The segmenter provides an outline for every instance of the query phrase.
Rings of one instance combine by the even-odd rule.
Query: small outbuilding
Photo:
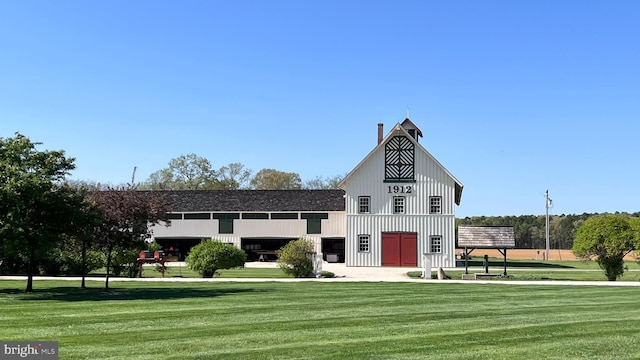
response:
[[[515,238],[513,226],[458,226],[458,235],[457,248],[464,248],[465,273],[468,273],[468,258],[470,253],[477,249],[497,249],[504,257],[504,275],[507,276],[507,268],[506,263],[507,249],[515,247]]]

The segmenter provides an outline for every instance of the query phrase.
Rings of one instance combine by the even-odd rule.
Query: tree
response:
[[[151,174],[147,180],[144,187],[153,190],[203,190],[216,189],[217,185],[217,173],[212,167],[208,159],[196,155],[192,153],[190,154],[182,155],[169,161],[167,168],[159,170]]]
[[[312,179],[305,181],[304,186],[305,189],[339,189],[339,185],[342,180],[346,177],[346,173],[341,175],[336,175],[333,177],[324,177],[318,176]]]
[[[636,253],[636,258],[639,262],[640,260],[640,218],[640,214],[637,214],[633,217],[629,218],[629,222],[631,226],[633,232],[635,245],[635,250],[639,252]]]
[[[224,190],[233,190],[245,188],[251,176],[252,171],[249,169],[245,169],[243,164],[239,163],[231,163],[227,165],[220,168],[217,173],[217,181],[218,183],[217,188]]]
[[[315,253],[313,242],[302,238],[297,240],[291,241],[284,246],[278,256],[278,265],[286,274],[291,275],[297,278],[308,276],[313,270],[313,264],[310,258],[311,254]]]
[[[84,242],[78,237],[65,236],[61,243],[52,251],[48,261],[41,264],[40,268],[42,274],[57,275],[69,275],[82,277],[82,288],[86,288],[85,277],[88,272],[105,267],[104,255],[98,251],[87,249],[87,247],[83,247]]]
[[[300,189],[302,188],[300,175],[292,172],[291,173],[280,171],[273,169],[265,169],[267,168],[260,170],[250,182],[251,188],[258,190],[285,190]]]
[[[66,254],[61,258],[66,260],[66,264],[70,271],[75,275],[81,274],[81,288],[86,288],[86,275],[92,270],[104,266],[103,259],[99,254],[95,248],[95,237],[104,221],[104,212],[95,202],[90,199],[90,192],[96,192],[108,188],[107,185],[102,185],[99,183],[83,181],[74,181],[65,183],[74,188],[86,198],[81,213],[77,219],[80,230],[76,235],[66,237],[62,244],[62,250]],[[79,255],[79,264],[73,264],[78,256]],[[77,254],[78,248],[81,254]]]
[[[186,262],[190,269],[198,272],[205,278],[210,278],[214,276],[218,270],[243,266],[246,260],[246,253],[242,250],[237,248],[231,244],[223,243],[217,240],[207,239],[192,248],[186,260]]]
[[[10,258],[15,263],[18,258],[26,264],[27,280],[26,292],[33,292],[33,277],[39,264],[47,259],[64,235],[75,235],[80,229],[78,223],[84,209],[86,198],[83,194],[70,187],[63,184],[64,177],[75,168],[74,159],[65,157],[64,151],[40,151],[35,147],[41,144],[33,142],[28,138],[18,133],[14,138],[0,138],[0,229],[1,253],[4,258]]]
[[[69,186],[78,189],[82,191],[97,191],[106,190],[112,185],[89,180],[65,179],[65,183]]]
[[[116,188],[110,188],[105,191],[98,191],[91,194],[91,198],[100,208],[104,214],[104,219],[96,235],[96,246],[103,251],[106,257],[107,274],[104,288],[109,289],[109,278],[113,260],[117,256],[132,252],[129,250],[139,250],[145,247],[144,240],[151,236],[150,225],[164,223],[168,225],[167,213],[169,212],[169,205],[165,195],[159,192],[149,191],[138,191],[135,185],[130,184]]]
[[[624,265],[624,256],[630,252],[638,248],[638,239],[629,220],[628,216],[624,215],[602,215],[587,219],[577,230],[572,250],[575,255],[586,260],[595,257],[598,264],[609,281],[614,281],[623,275],[625,270]]]

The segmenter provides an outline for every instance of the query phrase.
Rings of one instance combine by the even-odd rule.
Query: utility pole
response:
[[[135,176],[137,168],[137,166],[134,166],[131,180],[131,186],[134,186],[135,184]]]
[[[549,197],[549,192],[547,189],[545,194],[546,220],[546,259],[548,262],[550,255],[550,248],[549,229],[549,206],[551,205],[552,201]]]

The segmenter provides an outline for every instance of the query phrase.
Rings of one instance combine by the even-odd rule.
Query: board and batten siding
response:
[[[432,256],[432,266],[437,267],[448,267],[455,266],[455,181],[437,161],[416,143],[414,163],[415,182],[384,182],[385,171],[384,146],[379,147],[351,173],[345,182],[347,223],[346,245],[346,266],[381,266],[382,260],[381,232],[416,232],[418,240],[418,265],[422,267],[422,254],[430,251],[429,236],[442,236],[442,254]],[[441,197],[441,214],[429,214],[429,199],[432,195]],[[370,251],[366,253],[358,252],[358,235],[370,235]],[[359,214],[358,196],[370,196],[370,214]],[[394,196],[405,196],[405,214],[394,214]]]
[[[446,241],[446,239],[455,238],[454,226],[456,221],[452,216],[438,215],[425,216],[419,215],[406,215],[402,216],[394,215],[347,215],[348,227],[349,231],[346,236],[346,257],[345,262],[347,266],[382,266],[382,232],[406,232],[417,233],[417,242],[418,266],[422,266],[422,254],[430,251],[430,236],[442,236],[442,254],[432,254],[432,267],[455,267],[455,245],[453,241]],[[359,252],[358,245],[358,235],[370,235],[370,241],[369,252]]]
[[[405,207],[405,214],[429,214],[429,196],[442,196],[442,214],[449,215],[455,215],[455,184],[453,179],[443,170],[439,164],[432,159],[421,159],[428,157],[416,150],[416,162],[415,166],[416,182],[384,182],[384,149],[373,154],[368,163],[358,169],[350,178],[346,185],[346,214],[358,214],[358,196],[371,196],[371,214],[393,214],[393,196],[405,196],[406,200]],[[403,187],[405,192],[394,192],[394,186]],[[411,193],[406,193],[407,186],[411,187]]]

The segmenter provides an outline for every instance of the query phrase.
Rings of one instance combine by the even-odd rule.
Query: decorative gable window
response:
[[[390,182],[400,182],[415,181],[414,170],[414,144],[410,139],[404,136],[395,136],[389,140],[385,146],[385,181]]]

